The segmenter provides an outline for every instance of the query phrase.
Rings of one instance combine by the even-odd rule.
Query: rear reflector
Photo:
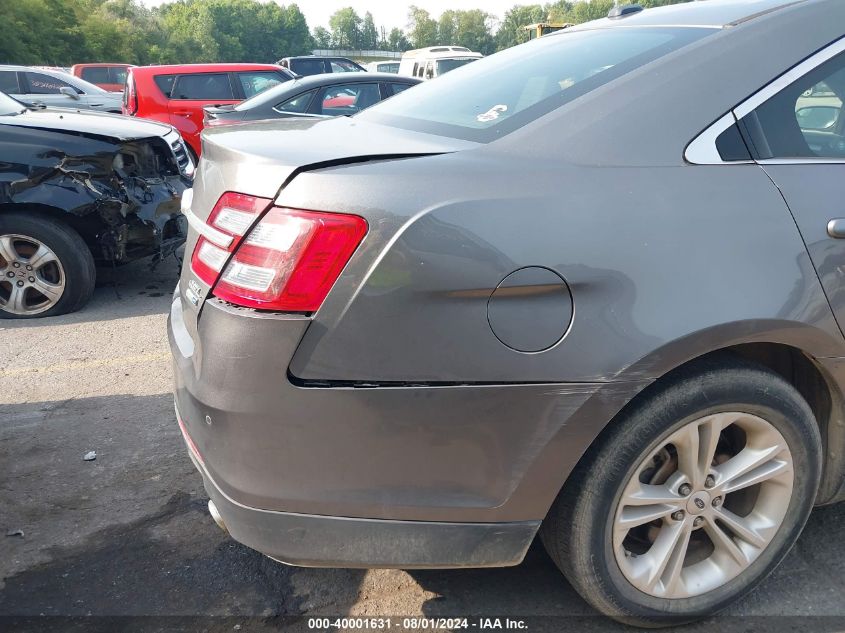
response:
[[[255,220],[270,205],[270,200],[229,192],[221,197],[208,219],[208,224],[234,239],[228,249],[213,243],[203,236],[199,238],[192,256],[192,268],[196,275],[211,287],[214,295],[233,304],[260,309],[295,312],[313,312],[317,310],[367,232],[367,222],[359,216],[273,207],[255,225]]]

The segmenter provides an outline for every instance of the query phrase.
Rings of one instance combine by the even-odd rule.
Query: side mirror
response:
[[[800,127],[805,130],[813,130],[818,131],[831,129],[835,126],[838,120],[841,109],[833,106],[806,106],[796,110],[796,117]]]
[[[74,88],[68,86],[60,87],[60,93],[71,98],[75,100],[79,100],[79,95]]]

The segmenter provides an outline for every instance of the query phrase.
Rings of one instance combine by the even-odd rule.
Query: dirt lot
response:
[[[624,628],[597,616],[565,582],[536,543],[523,564],[511,569],[419,572],[298,569],[280,565],[228,539],[207,516],[205,493],[184,449],[173,416],[170,367],[164,324],[177,268],[169,262],[150,274],[142,263],[119,270],[116,276],[120,298],[111,284],[99,287],[91,304],[80,314],[28,322],[0,321],[0,630],[266,630],[307,627],[307,620],[294,620],[287,616],[324,614],[337,615],[519,616],[531,630],[611,631]],[[845,504],[815,511],[797,548],[762,588],[718,620],[685,628],[690,631],[735,630],[845,630]],[[114,619],[23,618],[38,616],[121,616]],[[96,461],[83,461],[84,453],[96,450]],[[129,619],[123,616],[188,616]]]

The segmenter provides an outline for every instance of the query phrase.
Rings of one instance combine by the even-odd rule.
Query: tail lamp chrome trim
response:
[[[212,243],[224,249],[228,250],[233,241],[232,237],[214,228],[194,214],[190,207],[182,208],[182,213],[186,218],[190,226],[202,236]]]

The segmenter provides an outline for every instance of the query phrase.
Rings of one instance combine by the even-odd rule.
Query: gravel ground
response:
[[[143,262],[106,274],[90,305],[78,314],[32,321],[0,321],[0,584],[0,630],[268,630],[308,628],[307,618],[297,619],[291,616],[340,615],[394,616],[392,628],[403,628],[400,616],[469,616],[469,628],[485,628],[481,616],[521,618],[529,630],[616,631],[625,627],[596,616],[564,580],[536,543],[523,564],[512,569],[431,571],[298,569],[278,564],[230,540],[209,518],[202,483],[185,452],[174,418],[170,393],[171,375],[165,329],[170,294],[177,277],[175,262],[167,262],[151,273]],[[816,509],[799,544],[775,574],[763,586],[725,615],[683,630],[800,630],[845,631],[845,505]],[[95,461],[82,460],[88,450],[98,453]]]

